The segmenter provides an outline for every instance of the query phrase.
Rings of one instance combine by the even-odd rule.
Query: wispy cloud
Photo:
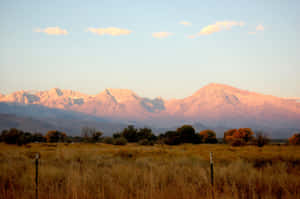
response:
[[[188,37],[191,38],[195,38],[197,36],[208,35],[225,30],[229,30],[233,27],[236,26],[240,27],[244,26],[245,23],[241,21],[242,22],[232,21],[219,21],[221,22],[217,22],[214,24],[209,25],[201,29],[201,31],[195,35],[192,35]]]
[[[171,36],[173,33],[167,32],[154,32],[156,33],[152,33],[152,36],[155,38],[161,38],[159,39],[164,38]]]
[[[248,32],[248,34],[255,34],[260,31],[264,31],[265,29],[263,25],[261,24],[260,24],[256,26],[256,31],[254,32]]]
[[[95,34],[102,35],[109,35],[116,36],[125,35],[129,35],[132,31],[127,29],[123,29],[114,27],[102,28],[95,28],[91,27],[87,29],[87,31]]]
[[[193,24],[191,22],[185,21],[180,21],[179,24],[186,26],[191,26]]]
[[[264,31],[264,26],[261,24],[260,24],[256,27],[256,31]]]
[[[50,35],[67,35],[68,33],[69,32],[65,29],[61,29],[60,27],[47,27],[49,28],[42,29],[38,28],[33,31],[35,32],[39,32],[44,33]]]

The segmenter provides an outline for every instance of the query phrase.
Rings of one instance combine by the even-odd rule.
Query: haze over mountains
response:
[[[21,117],[28,122],[28,117],[34,120],[47,123],[48,127],[42,130],[55,127],[64,129],[76,134],[80,133],[80,126],[85,125],[91,125],[99,128],[104,129],[110,133],[120,129],[130,123],[139,126],[145,125],[156,129],[163,128],[165,129],[174,128],[185,123],[192,124],[199,130],[206,128],[211,128],[221,132],[225,129],[232,128],[247,127],[251,127],[258,130],[263,130],[275,137],[286,137],[300,129],[300,103],[296,99],[288,99],[271,96],[248,91],[221,84],[212,83],[200,89],[192,95],[182,99],[177,99],[167,100],[160,98],[151,99],[142,97],[130,90],[126,89],[106,89],[102,92],[96,95],[89,95],[70,90],[63,90],[56,88],[46,91],[31,92],[25,91],[19,91],[6,95],[0,94],[0,109],[1,117],[0,128],[8,128],[10,122],[13,128],[17,117]],[[10,120],[5,122],[3,114],[10,114]],[[30,126],[34,126],[34,122],[30,120],[31,124]]]

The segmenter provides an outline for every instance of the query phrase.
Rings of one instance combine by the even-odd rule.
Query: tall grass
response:
[[[46,144],[33,144],[29,147],[19,147],[0,144],[0,198],[6,199],[21,198],[27,199],[35,197],[34,177],[35,172],[34,159],[35,152],[41,152],[39,195],[39,199],[92,199],[96,198],[115,199],[175,199],[212,198],[214,193],[214,198],[300,198],[300,146],[268,146],[261,148],[250,146],[233,148],[226,145],[193,145],[171,146],[140,146],[133,144],[125,146],[115,146],[103,144],[78,144],[50,146]],[[209,171],[209,151],[214,152],[215,162],[215,187],[210,186]]]

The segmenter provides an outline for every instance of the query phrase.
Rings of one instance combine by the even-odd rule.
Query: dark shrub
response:
[[[203,143],[203,136],[199,134],[195,134],[193,142],[193,144],[199,144]]]
[[[66,134],[62,132],[55,130],[51,131],[50,131],[46,134],[45,138],[46,137],[47,142],[64,142],[66,137]]]
[[[127,139],[123,137],[119,137],[119,138],[114,139],[114,145],[126,145],[127,143]]]
[[[181,142],[180,135],[181,134],[176,131],[167,131],[163,136],[163,140],[165,144],[172,145],[179,145]]]
[[[113,144],[114,143],[114,139],[111,137],[105,137],[103,140],[104,143],[109,144]]]
[[[154,141],[146,139],[143,139],[138,142],[140,145],[144,145],[153,146],[154,145]]]
[[[81,133],[84,141],[86,142],[95,143],[101,141],[103,133],[100,131],[98,131],[94,128],[87,127],[83,127],[81,130]]]
[[[242,146],[246,144],[246,142],[242,139],[235,139],[231,141],[230,144],[230,145],[235,147],[238,146]]]
[[[270,140],[267,135],[264,134],[260,132],[256,133],[256,138],[254,142],[258,147],[263,147],[264,145],[268,144]]]
[[[210,143],[215,144],[213,143],[218,143],[217,139],[216,138],[216,134],[213,130],[207,129],[208,130],[204,130],[199,133],[203,138],[203,143]]]
[[[40,133],[34,133],[32,136],[32,142],[46,142],[46,138]]]

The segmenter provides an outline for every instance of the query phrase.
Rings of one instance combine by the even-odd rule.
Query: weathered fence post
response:
[[[211,177],[211,185],[214,186],[214,175],[213,160],[213,152],[210,152],[210,163]]]
[[[213,160],[213,152],[210,152],[210,164],[211,176],[211,180],[212,190],[211,188],[212,194],[212,199],[215,199],[214,188],[214,175]]]
[[[39,159],[39,153],[37,153],[35,157],[35,160],[36,172],[35,176],[36,175],[35,177],[36,189],[35,191],[36,195],[36,199],[38,199],[38,173]]]

